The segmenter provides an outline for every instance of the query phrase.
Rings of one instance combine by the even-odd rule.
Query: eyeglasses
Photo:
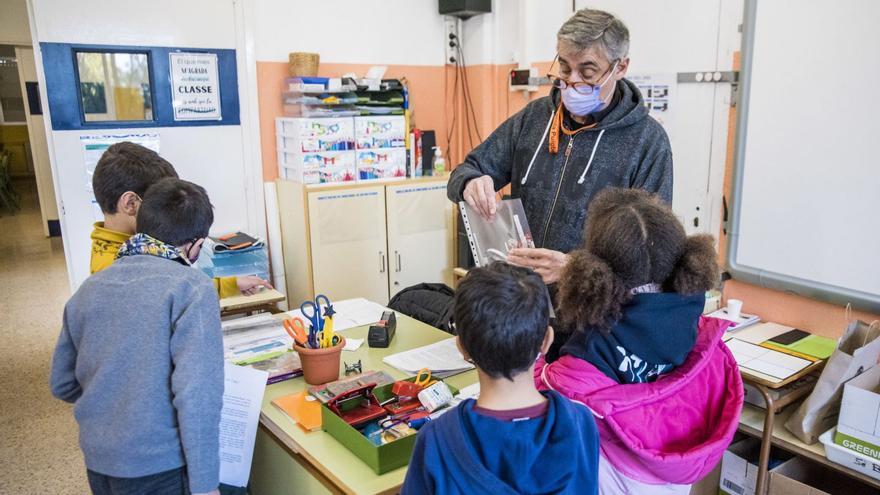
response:
[[[589,95],[596,91],[600,90],[601,86],[608,80],[602,77],[614,70],[617,64],[615,59],[606,71],[601,74],[598,78],[602,82],[593,83],[582,81],[571,81],[551,72],[546,74],[552,85],[561,90],[571,87],[580,94]],[[558,53],[551,65],[551,71],[558,58]]]

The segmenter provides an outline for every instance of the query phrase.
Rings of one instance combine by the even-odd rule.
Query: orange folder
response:
[[[297,393],[280,397],[272,401],[272,404],[283,412],[296,422],[306,431],[316,431],[320,430],[322,425],[321,410],[321,403],[316,399],[312,400],[308,400],[309,395],[307,391]]]

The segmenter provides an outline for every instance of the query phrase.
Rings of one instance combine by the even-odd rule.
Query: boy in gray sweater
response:
[[[213,220],[212,206],[203,187],[175,178],[164,179],[148,188],[137,216],[138,233],[123,244],[113,265],[87,279],[66,304],[61,332],[53,358],[50,383],[53,396],[73,404],[91,489],[95,494],[148,493],[216,493],[219,481],[219,424],[224,384],[222,338],[217,295],[210,278],[189,266],[196,259]]]

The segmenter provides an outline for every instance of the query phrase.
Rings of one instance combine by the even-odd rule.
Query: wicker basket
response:
[[[289,67],[290,75],[296,77],[316,77],[318,73],[318,69],[320,57],[318,53],[294,52],[289,53]]]

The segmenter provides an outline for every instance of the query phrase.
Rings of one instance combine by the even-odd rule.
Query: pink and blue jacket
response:
[[[593,412],[599,430],[601,454],[620,475],[650,485],[672,484],[687,485],[700,480],[713,469],[732,440],[738,426],[743,402],[743,386],[736,362],[721,337],[730,322],[701,315],[696,342],[683,364],[651,383],[620,384],[608,377],[587,361],[566,354],[548,365],[542,357],[535,365],[535,380],[539,390],[555,390],[573,400],[584,404]]]

